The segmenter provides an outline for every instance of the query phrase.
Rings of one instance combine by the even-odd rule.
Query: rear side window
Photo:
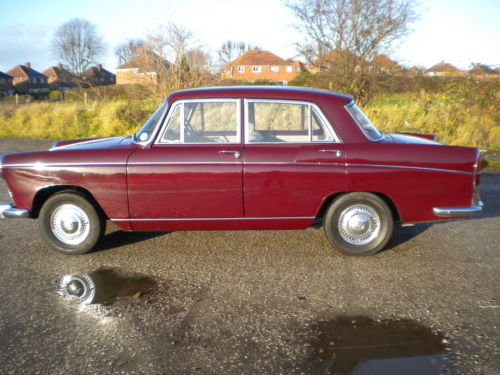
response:
[[[309,103],[295,102],[266,101],[246,100],[246,122],[245,126],[246,136],[246,143],[293,143],[326,142],[336,141],[336,139],[323,118],[317,109]]]
[[[353,103],[347,105],[346,109],[363,132],[370,140],[375,141],[381,140],[383,137],[382,133],[379,131],[357,105]]]

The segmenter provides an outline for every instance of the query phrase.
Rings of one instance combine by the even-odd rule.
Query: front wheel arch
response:
[[[40,189],[35,195],[33,199],[32,207],[31,212],[31,218],[36,219],[39,217],[40,211],[42,207],[48,199],[54,195],[54,194],[58,194],[63,192],[74,193],[82,196],[90,202],[95,208],[103,219],[107,221],[108,217],[102,209],[98,203],[89,191],[79,186],[67,185],[59,185],[57,186],[51,186]]]

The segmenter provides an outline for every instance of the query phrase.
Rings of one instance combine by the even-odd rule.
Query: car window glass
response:
[[[180,113],[181,105],[177,105],[174,109],[173,113],[169,118],[166,128],[166,130],[162,138],[162,141],[169,142],[181,142],[180,124],[181,122],[180,117]]]
[[[221,143],[235,143],[239,142],[237,134],[238,122],[237,118],[238,114],[236,102],[186,102],[184,105],[184,143],[210,143],[214,142]]]
[[[333,141],[333,138],[331,134],[327,129],[325,125],[321,119],[318,113],[313,108],[312,113],[311,119],[312,135],[312,141]]]
[[[263,142],[289,142],[293,143],[309,141],[309,106],[305,104],[281,103],[255,102],[248,102],[247,138],[250,143],[254,142],[258,143]]]
[[[368,118],[357,105],[353,104],[348,106],[347,109],[356,122],[359,126],[363,132],[369,139],[374,141],[382,139],[382,134]]]

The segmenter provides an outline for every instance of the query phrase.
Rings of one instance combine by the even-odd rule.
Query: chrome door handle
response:
[[[224,154],[233,154],[236,159],[238,159],[241,155],[242,154],[238,151],[225,150],[221,150],[220,152],[219,150],[219,153]]]
[[[343,154],[341,150],[337,150],[323,149],[324,150],[319,150],[319,152],[331,153],[335,153],[337,157],[341,157]]]

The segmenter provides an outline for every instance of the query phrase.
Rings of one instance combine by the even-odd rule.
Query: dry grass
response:
[[[478,92],[477,87],[452,87],[444,93],[429,93],[393,94],[380,96],[363,108],[373,123],[383,131],[394,132],[410,132],[436,134],[442,143],[480,147],[481,149],[500,150],[500,103],[496,90]],[[64,139],[98,136],[126,135],[136,131],[159,105],[159,101],[137,101],[115,100],[116,101],[95,102],[85,107],[80,103],[59,103],[41,102],[17,106],[4,104],[0,106],[0,136]]]
[[[446,144],[472,146],[484,149],[496,150],[500,149],[500,103],[496,96],[483,101],[472,101],[461,94],[452,92],[443,94],[393,94],[380,97],[363,108],[367,115],[380,130],[391,132],[408,132],[433,134],[437,135],[439,141]]]

